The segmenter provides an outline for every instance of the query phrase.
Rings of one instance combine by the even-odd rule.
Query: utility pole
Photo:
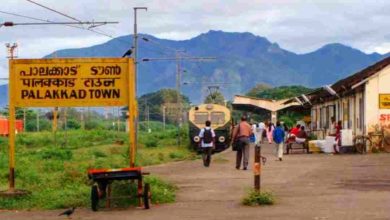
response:
[[[181,89],[181,71],[182,73],[181,66],[181,62],[184,61],[202,62],[203,61],[214,60],[217,58],[213,57],[194,57],[181,55],[185,51],[176,50],[175,53],[176,51],[175,57],[159,58],[145,58],[141,60],[145,62],[152,61],[176,61],[176,83],[177,97],[177,101],[176,99],[177,104],[176,108],[178,109],[177,112],[176,116],[177,124],[177,143],[179,147],[181,145],[180,130],[182,121],[182,117],[183,113],[182,110]]]
[[[147,11],[147,7],[135,7],[133,8],[134,12],[134,24],[133,45],[133,52],[134,64],[135,84],[135,92],[134,97],[137,97],[138,83],[138,59],[137,61],[138,55],[138,47],[137,18],[137,10],[143,10]],[[138,127],[139,115],[137,114],[135,119],[134,121],[134,125],[135,131],[128,131],[131,132],[135,132],[135,138],[134,143],[130,143],[132,153],[131,151],[130,167],[134,167],[135,165],[135,157],[136,149],[138,142]],[[129,112],[130,110],[130,105],[129,107]]]
[[[80,114],[81,126],[82,130],[85,130],[85,126],[84,113],[84,108],[81,108],[80,111],[81,111]]]
[[[149,106],[146,106],[147,114],[147,119],[148,133],[150,133],[151,132],[150,127],[150,115]]]
[[[112,118],[113,130],[115,130],[115,123],[116,125],[115,120],[115,109],[113,106],[111,110],[112,110]]]
[[[18,57],[15,54],[16,50],[18,46],[17,43],[13,43],[12,45],[9,43],[4,44],[6,45],[7,49],[7,55],[8,53],[7,58],[9,59],[13,59]]]
[[[67,131],[67,108],[65,108],[63,109],[64,121],[65,137],[64,147],[65,146],[67,146],[67,140],[68,136]]]
[[[36,125],[37,127],[36,128],[38,133],[40,130],[40,120],[39,122],[40,118],[40,111],[38,108],[37,112],[36,116],[37,114],[36,118],[37,122]]]
[[[150,130],[150,115],[148,101],[146,97],[145,99],[144,116],[144,120],[147,124],[147,132],[151,131]]]
[[[177,127],[178,131],[177,142],[178,146],[181,146],[181,135],[182,117],[182,110],[181,91],[181,59],[180,52],[178,51],[176,51],[176,62],[177,68],[176,81],[177,99],[177,106],[178,110],[177,115]]]
[[[163,128],[165,132],[166,122],[166,107],[164,104],[163,109]]]
[[[23,130],[25,133],[26,129],[26,108],[23,108]]]
[[[117,123],[118,129],[117,127],[119,133],[120,131],[120,107],[117,107]]]

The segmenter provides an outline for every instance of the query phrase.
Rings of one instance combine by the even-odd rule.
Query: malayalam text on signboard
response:
[[[382,109],[390,109],[390,94],[379,94],[379,108]]]
[[[106,106],[124,106],[128,105],[129,91],[129,74],[134,74],[132,60],[125,58],[79,58],[77,59],[22,59],[10,60],[10,85],[13,92],[13,99],[15,106],[24,107],[52,107],[56,106],[61,107]]]

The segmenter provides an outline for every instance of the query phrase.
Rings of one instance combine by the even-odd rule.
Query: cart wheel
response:
[[[91,207],[93,211],[97,211],[99,199],[98,191],[98,187],[97,185],[93,185],[91,188]]]
[[[147,182],[144,186],[143,197],[144,208],[147,209],[151,208],[150,207],[150,203],[148,202],[150,202],[149,198],[150,199],[149,197],[150,193],[150,186]]]

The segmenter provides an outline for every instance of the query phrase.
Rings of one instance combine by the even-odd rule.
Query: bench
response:
[[[306,141],[299,143],[295,141],[295,137],[289,137],[286,142],[286,154],[291,154],[289,153],[296,149],[302,149],[302,153],[309,153],[309,149],[308,142],[307,138]]]

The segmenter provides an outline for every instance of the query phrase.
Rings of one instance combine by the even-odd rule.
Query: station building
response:
[[[301,101],[308,106],[311,106],[311,131],[316,134],[318,138],[323,139],[332,131],[331,117],[335,117],[336,122],[341,120],[343,129],[348,129],[352,130],[352,135],[368,135],[380,131],[385,133],[385,139],[390,137],[390,56],[356,73],[338,81],[329,86],[325,86],[310,93],[305,95],[306,103],[301,97]]]

